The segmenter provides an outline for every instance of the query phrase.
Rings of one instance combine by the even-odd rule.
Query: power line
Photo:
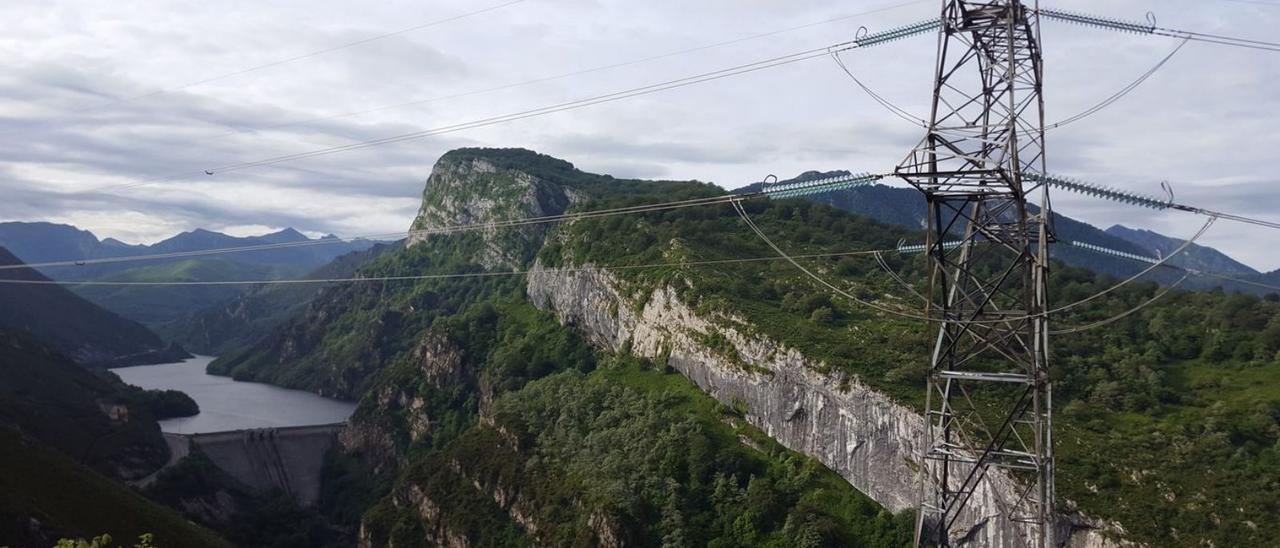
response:
[[[1108,325],[1138,312],[1151,305],[1182,284],[1190,275],[1189,271],[1173,283],[1163,288],[1149,299],[1130,309],[1102,320],[1079,326],[1065,328],[1048,331],[1052,335],[1060,335],[1071,334],[1085,331]]]
[[[361,115],[376,112],[484,94],[542,83],[664,59],[749,41],[778,35],[882,12],[922,3],[931,0],[914,0],[906,2],[786,28],[693,47],[661,54],[604,65],[486,88],[373,107],[364,109],[262,126],[229,132],[212,138],[216,139],[233,135],[294,126]]]
[[[1108,17],[1098,16],[1049,8],[1041,8],[1036,12],[1045,18],[1099,28],[1139,34],[1170,37],[1216,44],[1269,51],[1280,51],[1280,43],[1274,42],[1161,27],[1157,26],[1152,15],[1148,15],[1149,21],[1145,24]]]
[[[550,268],[504,271],[493,271],[420,275],[298,279],[266,279],[223,281],[103,281],[28,280],[0,278],[0,284],[36,285],[95,286],[212,286],[322,284],[415,281],[440,279],[483,278],[532,274],[567,274],[600,270],[612,271],[690,266],[705,266],[782,260],[780,256],[694,261],[654,263],[635,265],[588,266],[565,268]],[[890,249],[796,255],[800,258],[827,258],[875,254],[895,251]]]
[[[1047,317],[1067,311],[1107,295],[1133,282],[1157,268],[1165,265],[1167,261],[1180,254],[1206,233],[1217,219],[1210,217],[1198,232],[1176,249],[1147,268],[1103,290],[1071,303],[1038,313],[992,320],[961,320],[942,317],[934,317],[896,310],[865,300],[837,287],[791,258],[754,223],[739,202],[732,204],[740,217],[757,236],[772,249],[796,268],[815,281],[837,294],[869,308],[904,318],[958,324],[981,325],[1006,324],[1041,317]]]
[[[1062,189],[1122,203],[1160,210],[1173,209],[1215,218],[1219,218],[1274,229],[1280,229],[1280,223],[1257,218],[1217,211],[1181,203],[1174,202],[1171,195],[1166,201],[1146,195],[1113,188],[1098,184],[1065,177],[1045,174],[1027,173],[1027,178]]]
[[[1183,48],[1189,40],[1184,38],[1172,51],[1132,82],[1098,103],[1078,113],[1067,118],[1045,126],[1046,131],[1070,124],[1090,116],[1110,106],[1134,90],[1162,68],[1176,54]],[[862,91],[887,110],[893,114],[913,125],[921,127],[927,126],[923,119],[895,104],[862,82],[845,63],[837,53],[833,53],[832,58],[842,70]]]
[[[1161,68],[1188,43],[1189,39],[1184,38],[1174,49],[1149,70],[1141,75],[1137,79],[1114,94],[1091,107],[1077,114],[1047,126],[1046,130],[1059,128],[1088,117],[1110,106],[1134,90],[1154,74]]]
[[[429,22],[335,46],[329,47],[250,67],[233,71],[172,87],[160,89],[142,94],[109,100],[107,104],[130,102],[141,99],[170,93],[212,82],[290,63],[377,41],[411,32],[486,13],[524,2],[526,0],[512,0],[504,3]]]
[[[375,240],[395,237],[442,235],[478,230],[488,230],[603,217],[625,214],[644,213],[718,204],[762,197],[787,198],[846,189],[869,184],[882,179],[884,175],[864,173],[836,176],[813,180],[774,186],[753,192],[738,194],[727,194],[682,200],[626,206],[542,216],[499,220],[486,223],[450,225],[402,232],[357,236],[351,240]],[[218,248],[156,254],[45,262],[17,265],[0,265],[0,270],[81,266],[169,259],[325,245],[349,241],[337,238]]]
[[[294,161],[396,143],[465,130],[489,126],[612,102],[755,72],[816,58],[836,52],[877,45],[925,32],[936,27],[936,21],[927,21],[917,24],[870,35],[820,48],[816,48],[681,78],[523,111],[407,133],[252,161],[224,165],[207,169],[202,172],[208,175]],[[160,181],[172,181],[189,175],[175,175],[89,189],[77,193],[122,190]]]
[[[1237,283],[1280,292],[1280,286],[1274,285],[1219,273],[1204,271],[1174,264],[1163,263],[1159,266],[1189,273],[1193,275],[1216,278]],[[1151,264],[1157,263],[1158,260],[1112,249],[1102,246],[1073,241],[1064,241],[1069,245],[1097,253],[1115,256],[1135,261]]]

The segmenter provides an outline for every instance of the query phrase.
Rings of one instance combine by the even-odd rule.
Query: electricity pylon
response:
[[[1048,189],[1026,174],[1045,172],[1042,67],[1037,10],[1018,0],[943,0],[931,119],[924,139],[897,168],[896,174],[924,193],[928,204],[930,261],[929,314],[938,329],[928,380],[926,411],[927,428],[922,466],[922,498],[915,544],[951,546],[981,537],[1002,538],[1001,544],[1054,548],[1054,485],[1047,319],[1048,244],[1052,237]]]

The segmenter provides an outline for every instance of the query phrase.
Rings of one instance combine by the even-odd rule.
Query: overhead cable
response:
[[[1148,23],[1141,23],[1108,17],[1092,15],[1049,8],[1040,8],[1037,13],[1044,18],[1098,28],[1137,34],[1162,36],[1239,47],[1271,51],[1280,51],[1280,43],[1175,29],[1160,27],[1156,25],[1152,17]]]
[[[1189,271],[1173,283],[1163,288],[1149,299],[1123,312],[1101,320],[1078,326],[1051,330],[1048,332],[1052,335],[1061,335],[1077,333],[1108,325],[1138,312],[1151,305],[1182,284],[1192,274]]]
[[[484,94],[552,81],[655,61],[792,32],[900,8],[925,2],[930,0],[913,0],[896,4],[776,30],[751,35],[635,59],[603,65],[485,88],[444,95],[435,96],[398,103],[383,105],[352,111],[237,130],[214,137],[214,139],[244,133],[275,129],[356,116],[377,112]]]
[[[1139,77],[1110,96],[1076,114],[1062,120],[1046,125],[1044,129],[1048,131],[1070,124],[1102,111],[1133,91],[1158,71],[1184,47],[1189,40],[1184,39],[1169,53]],[[833,53],[831,57],[848,77],[867,95],[891,113],[913,125],[924,128],[928,127],[927,121],[892,102],[861,81],[846,64],[837,53]]]
[[[1184,251],[1207,232],[1217,219],[1211,216],[1197,233],[1187,240],[1179,247],[1144,270],[1103,290],[1071,303],[1038,313],[1020,316],[989,320],[967,320],[926,316],[892,309],[860,298],[835,286],[788,256],[786,252],[774,243],[750,218],[740,203],[734,202],[734,208],[748,226],[762,241],[804,274],[835,293],[866,307],[900,317],[957,324],[994,324],[1028,320],[1040,317],[1047,317],[1070,310],[1109,294],[1135,281]]]
[[[624,214],[635,214],[725,203],[737,199],[749,199],[762,197],[785,198],[804,196],[863,186],[882,179],[883,175],[862,173],[828,177],[813,180],[770,186],[757,191],[739,194],[727,194],[682,200],[564,213],[552,215],[506,219],[484,223],[464,224],[431,227],[403,232],[356,236],[352,240],[375,240],[391,238],[421,237],[479,230],[488,230],[585,219]],[[0,265],[0,270],[27,268],[72,267],[141,261],[196,257],[223,254],[262,251],[342,243],[350,240],[324,239],[219,248],[154,254],[43,262],[20,265]]]
[[[919,314],[892,309],[860,298],[832,284],[803,266],[774,243],[753,221],[739,202],[734,202],[734,206],[740,217],[753,232],[781,258],[785,260],[812,279],[835,293],[863,306],[888,314],[909,319],[930,321],[929,317]]]
[[[1161,68],[1188,43],[1189,39],[1184,38],[1180,43],[1154,66],[1131,83],[1109,97],[1077,114],[1052,124],[1045,127],[1046,130],[1056,129],[1088,117],[1110,106],[1134,90],[1154,74]]]
[[[224,286],[247,285],[287,285],[384,282],[512,276],[531,274],[567,274],[597,271],[615,271],[640,269],[719,265],[782,260],[780,256],[655,263],[633,265],[586,265],[578,267],[533,269],[504,271],[493,271],[395,276],[380,276],[329,278],[229,280],[189,281],[161,281],[35,280],[0,278],[0,284],[84,286]],[[799,258],[828,258],[867,255],[894,251],[891,249],[879,250],[864,250],[844,252],[818,253],[795,256]]]
[[[1185,272],[1198,276],[1211,277],[1223,280],[1270,290],[1280,292],[1280,286],[1265,283],[1229,275],[1196,269],[1167,263],[1160,266]],[[1151,264],[1158,262],[1158,259],[1120,251],[1103,246],[1087,243],[1067,240],[1062,242],[1075,247],[1094,252]]]
[[[755,72],[825,56],[831,53],[882,44],[888,41],[880,39],[880,35],[892,35],[895,40],[925,31],[914,27],[905,27],[826,46],[681,78],[527,110],[445,126],[285,155],[212,167],[194,173],[215,174],[277,164],[397,143],[465,130],[484,127],[617,101]],[[122,190],[156,182],[187,178],[187,174],[174,175],[88,189],[78,193]]]
[[[1024,172],[1024,177],[1030,180],[1039,181],[1057,188],[1132,205],[1160,210],[1171,209],[1187,212],[1275,229],[1280,229],[1280,222],[1271,221],[1213,210],[1174,202],[1172,198],[1163,200],[1146,195],[1140,194],[1061,176]]]

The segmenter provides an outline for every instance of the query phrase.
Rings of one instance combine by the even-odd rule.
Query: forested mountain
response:
[[[358,271],[365,276],[472,275],[399,284],[352,283],[324,288],[308,306],[253,345],[210,364],[213,371],[360,400],[360,406],[344,434],[340,488],[324,501],[325,509],[372,544],[468,539],[477,544],[601,543],[755,545],[800,538],[803,544],[901,546],[910,530],[910,516],[894,513],[914,505],[923,388],[931,336],[923,324],[858,307],[797,272],[745,228],[732,207],[719,205],[422,238],[373,260]],[[1268,388],[1280,378],[1280,304],[1250,296],[1176,291],[1101,328],[1054,339],[1059,485],[1064,524],[1082,542],[1118,537],[1155,546],[1264,546],[1280,534],[1280,524],[1257,517],[1280,513],[1280,396]],[[442,156],[428,180],[416,228],[713,196],[723,191],[702,183],[633,181],[583,173],[566,162],[522,150],[462,149]],[[803,200],[750,200],[745,211],[790,254],[843,254],[804,260],[819,275],[865,300],[911,309],[914,297],[868,255],[847,255],[917,240],[921,233]],[[1054,318],[1056,327],[1087,327],[1153,299],[1159,287],[1136,282]],[[1067,304],[1111,286],[1115,279],[1059,264],[1050,301]],[[993,506],[966,517],[976,538],[992,543],[1011,534]],[[890,253],[886,264],[909,284],[924,286],[925,257]],[[1103,234],[1102,245],[1133,245]],[[498,274],[528,268],[527,277]]]
[[[842,192],[814,195],[807,199],[891,224],[914,228],[924,228],[926,224],[926,205],[918,190],[872,185]],[[1153,258],[1166,255],[1180,246],[1183,241],[1146,230],[1136,230],[1117,225],[1105,231],[1055,212],[1054,228],[1059,239],[1082,242],[1106,247],[1118,251]],[[1052,249],[1052,257],[1070,265],[1086,268],[1100,274],[1122,277],[1132,276],[1147,268],[1148,264],[1060,244]],[[1169,264],[1220,274],[1233,275],[1257,275],[1256,271],[1209,247],[1194,244],[1181,255],[1170,259]],[[1222,288],[1228,291],[1264,295],[1276,290],[1207,276],[1191,276],[1180,285],[1184,288],[1202,290]],[[1161,267],[1145,275],[1144,279],[1168,284],[1182,278],[1183,271]],[[839,175],[848,175],[847,171],[818,172],[811,171],[777,184],[810,180]],[[733,191],[740,192],[758,190],[761,184],[757,183]]]
[[[116,313],[154,328],[174,319],[206,308],[216,303],[233,299],[254,286],[226,285],[153,286],[145,285],[72,285],[65,286],[86,299]],[[219,257],[190,259],[155,265],[140,266],[104,275],[92,281],[124,283],[267,280],[300,275],[294,269],[236,262]]]
[[[190,356],[179,347],[166,344],[145,326],[97,306],[61,286],[46,283],[26,284],[0,283],[0,328],[27,332],[82,364],[101,367],[174,361]],[[0,278],[33,282],[49,282],[48,278],[30,268],[0,269]],[[24,264],[4,248],[0,248],[0,266],[11,266]]]
[[[324,284],[286,284],[253,286],[211,305],[186,314],[156,327],[157,332],[168,340],[174,341],[193,352],[208,355],[221,355],[247,346],[271,331],[275,326],[297,314],[324,288]],[[369,249],[348,253],[309,273],[304,278],[315,279],[348,278],[355,275],[362,266],[384,253],[398,249],[401,244],[377,244]]]
[[[123,384],[112,373],[84,369],[28,335],[0,329],[0,543],[15,546],[51,546],[58,538],[86,538],[106,532],[123,541],[136,538],[143,533],[153,533],[162,546],[222,546],[214,535],[187,522],[175,512],[151,502],[131,490],[120,480],[137,479],[158,469],[169,457],[156,422],[157,413],[169,413],[167,407],[155,405],[163,399]]]

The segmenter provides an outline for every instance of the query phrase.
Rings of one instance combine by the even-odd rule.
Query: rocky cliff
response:
[[[541,246],[542,238],[550,225],[546,223],[524,224],[509,224],[512,219],[537,219],[562,213],[578,198],[578,194],[565,186],[552,183],[525,171],[503,167],[486,158],[458,154],[453,157],[446,155],[434,167],[426,183],[421,208],[411,227],[407,245],[412,246],[422,243],[434,236],[451,233],[446,227],[465,225],[486,225],[481,229],[470,232],[479,234],[485,244],[477,262],[488,268],[511,267],[525,263]]]
[[[915,507],[918,499],[920,462],[925,422],[920,414],[855,381],[845,381],[817,372],[820,368],[798,351],[760,336],[752,336],[730,326],[741,319],[703,317],[679,299],[670,287],[655,289],[640,306],[624,296],[620,281],[607,272],[590,268],[569,273],[551,272],[538,264],[528,278],[528,295],[537,307],[554,310],[564,323],[575,325],[593,342],[613,352],[627,347],[637,355],[665,361],[722,403],[745,406],[748,420],[788,448],[810,454],[889,509],[897,511]],[[1015,499],[1018,487],[1010,478],[992,472],[975,494],[968,513],[962,516],[968,543],[976,546],[1017,547],[1026,545],[1017,526],[1001,517],[1000,504]],[[1062,527],[1073,547],[1102,547],[1116,545],[1080,518],[1063,516]],[[703,342],[708,333],[721,333],[733,347],[731,359],[723,349],[711,349]]]
[[[877,507],[834,477],[847,506],[872,505],[866,515],[882,540],[911,528],[890,511],[914,506],[923,420],[918,414],[930,336],[919,322],[889,318],[834,297],[789,266],[744,228],[733,208],[713,206],[584,219],[558,224],[496,224],[503,219],[535,218],[577,207],[599,209],[720,195],[722,190],[698,182],[624,181],[578,171],[569,163],[528,151],[467,149],[442,156],[428,182],[412,245],[361,267],[362,276],[449,275],[402,284],[351,284],[326,289],[297,316],[245,351],[215,363],[236,375],[363,400],[342,442],[375,470],[395,474],[394,487],[364,519],[362,539],[373,541],[464,538],[529,540],[530,530],[508,503],[513,483],[474,482],[477,474],[509,470],[513,461],[499,459],[493,425],[484,421],[493,405],[519,408],[532,423],[508,423],[535,443],[531,462],[558,463],[553,469],[522,468],[521,495],[540,500],[539,539],[580,530],[591,516],[562,493],[579,493],[593,485],[566,485],[560,478],[595,474],[602,502],[637,493],[634,485],[618,485],[652,455],[626,444],[631,439],[657,440],[641,426],[674,424],[692,414],[731,459],[716,462],[723,480],[674,475],[680,496],[655,488],[622,515],[621,531],[745,540],[754,532],[786,537],[813,523],[857,527],[866,522],[804,514],[842,506],[789,499],[795,520],[749,522],[756,516],[788,515],[774,508],[759,513],[722,494],[742,488],[760,473],[737,465],[778,444],[811,455],[883,506]],[[1055,342],[1059,508],[1104,518],[1063,517],[1060,528],[1074,546],[1107,546],[1110,538],[1125,538],[1162,546],[1264,546],[1279,526],[1256,519],[1272,512],[1280,407],[1250,387],[1280,376],[1280,311],[1275,304],[1245,297],[1176,292],[1107,329],[1088,331]],[[743,207],[783,248],[805,255],[821,276],[869,300],[907,305],[902,284],[926,279],[924,258],[889,254],[880,266],[864,250],[890,247],[916,233],[801,200],[750,200]],[[996,474],[976,495],[974,511],[962,518],[971,545],[1019,546],[1018,528],[1000,521],[998,507],[1016,491],[1011,479]],[[1131,284],[1059,318],[1060,325],[1083,325],[1153,299],[1155,285]],[[598,454],[566,454],[611,428],[590,420],[605,415],[583,390],[595,386],[601,401],[635,413],[633,422],[595,449],[612,454],[615,467],[602,471]],[[1055,270],[1056,299],[1076,299],[1111,287],[1115,281],[1061,265]],[[677,461],[712,462],[695,447],[696,430],[668,438]],[[673,397],[697,401],[695,412],[667,414]],[[481,226],[447,236],[438,229],[459,223]],[[769,488],[786,497],[812,490],[789,490],[790,480]],[[617,385],[661,402],[634,400],[635,394],[609,392]],[[703,515],[693,533],[683,516]],[[528,279],[502,273],[534,267]],[[580,421],[577,430],[562,430],[563,418]],[[579,267],[605,264],[613,274]],[[662,464],[645,481],[672,470]]]

